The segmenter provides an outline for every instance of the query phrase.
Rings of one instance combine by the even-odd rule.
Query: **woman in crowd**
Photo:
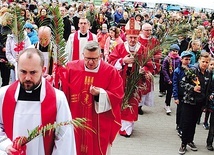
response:
[[[123,43],[123,41],[120,36],[120,29],[115,26],[112,26],[109,30],[109,35],[110,35],[106,40],[106,42],[104,48],[104,53],[105,61],[108,61],[108,57],[109,55],[113,50],[117,44]]]

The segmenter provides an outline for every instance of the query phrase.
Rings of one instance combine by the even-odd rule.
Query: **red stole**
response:
[[[5,132],[10,140],[13,140],[13,122],[16,104],[16,102],[14,96],[16,90],[18,85],[19,81],[17,81],[12,84],[12,85],[8,87],[7,91],[6,91],[3,103],[2,113],[4,126]],[[41,104],[41,113],[42,125],[44,126],[48,124],[49,123],[53,124],[56,120],[57,107],[56,106],[56,95],[53,87],[46,81],[45,86],[46,84],[46,95],[42,103]],[[54,144],[54,132],[51,132],[51,134],[47,134],[43,137],[44,143],[44,145],[45,155],[51,155],[53,150]]]
[[[78,36],[78,32],[79,31],[75,32],[74,37],[73,44],[72,48],[73,46],[73,58],[70,60],[79,60],[79,51],[80,53],[79,48],[79,41]],[[89,38],[88,36],[88,41],[89,41],[93,40],[93,36],[91,32],[88,32]]]

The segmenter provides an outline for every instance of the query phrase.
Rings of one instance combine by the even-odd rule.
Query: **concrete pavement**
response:
[[[139,120],[135,124],[134,132],[130,138],[126,138],[119,135],[117,137],[113,144],[112,151],[112,155],[178,155],[178,150],[180,146],[181,142],[180,138],[177,136],[175,120],[176,107],[172,98],[171,107],[172,111],[171,116],[166,115],[164,108],[165,97],[158,97],[159,93],[158,84],[159,77],[157,76],[155,79],[155,107],[144,107],[143,112],[144,110],[144,115],[139,115]],[[194,142],[198,148],[198,151],[194,152],[187,148],[186,155],[214,155],[214,151],[208,151],[206,148],[206,141],[208,130],[203,129],[202,124],[197,125],[196,131],[195,138]],[[203,121],[204,114],[203,112],[201,121]]]

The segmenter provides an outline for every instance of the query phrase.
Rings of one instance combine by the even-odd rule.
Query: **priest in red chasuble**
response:
[[[152,74],[158,74],[160,71],[161,51],[160,47],[160,43],[158,39],[152,36],[152,25],[148,23],[144,23],[142,26],[142,31],[139,38],[139,42],[143,45],[149,50],[153,50],[153,54],[151,57],[152,61],[151,61],[153,68],[151,71]],[[139,105],[138,109],[138,113],[142,115],[143,113],[142,106],[146,105],[147,106],[153,106],[154,104],[154,82],[152,75],[151,78],[147,80],[147,89],[142,97],[141,103]]]
[[[121,107],[122,99],[124,94],[123,81],[117,70],[112,66],[101,60],[101,51],[98,42],[94,41],[89,41],[84,48],[83,53],[84,60],[78,60],[72,61],[67,64],[67,81],[63,87],[68,87],[66,94],[69,104],[72,115],[74,118],[78,117],[82,118],[86,118],[88,124],[95,132],[85,129],[77,129],[75,133],[77,153],[79,155],[109,155],[112,143],[114,140],[121,126]]]
[[[120,130],[120,135],[127,137],[131,136],[134,125],[134,121],[137,121],[138,117],[138,105],[141,99],[141,97],[146,89],[146,81],[149,74],[153,67],[150,59],[147,59],[149,56],[147,49],[142,45],[138,41],[140,30],[140,25],[136,22],[134,18],[131,18],[125,26],[126,34],[127,41],[123,43],[116,46],[113,51],[109,56],[108,62],[116,67],[120,72],[124,82],[125,94],[123,101],[121,119],[122,117],[122,126]]]

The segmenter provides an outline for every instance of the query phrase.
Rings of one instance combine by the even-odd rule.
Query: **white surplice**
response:
[[[15,99],[17,102],[14,116],[13,133],[13,141],[16,137],[23,136],[28,136],[27,130],[32,130],[37,126],[41,124],[41,101],[17,101],[20,85],[18,85],[15,95]],[[75,143],[74,130],[72,125],[66,125],[68,126],[63,126],[59,128],[55,131],[55,144],[52,155],[76,155],[76,147]],[[72,119],[71,115],[66,98],[63,92],[59,90],[55,89],[57,102],[57,108],[56,123],[63,122],[67,121]],[[27,155],[44,155],[43,137],[39,136],[27,144],[27,149],[26,151]],[[5,152],[6,147],[13,143],[7,137],[4,131],[3,132],[4,126],[2,119],[2,111],[0,111],[0,150]],[[2,106],[4,95],[8,86],[0,88],[0,109],[2,109]],[[43,78],[41,91],[40,100],[43,101],[45,96],[45,82]]]
[[[65,51],[68,55],[68,61],[72,61],[73,59],[73,49],[74,49],[73,45],[74,39],[77,39],[75,38],[74,37],[75,33],[71,34],[70,35],[67,42],[65,47]],[[88,42],[89,36],[89,31],[87,31],[87,37],[80,37],[80,30],[76,31],[78,32],[79,48],[79,58],[80,60],[84,58],[83,56],[83,52],[84,48]],[[97,37],[96,35],[92,33],[93,39],[95,41],[97,41]]]

